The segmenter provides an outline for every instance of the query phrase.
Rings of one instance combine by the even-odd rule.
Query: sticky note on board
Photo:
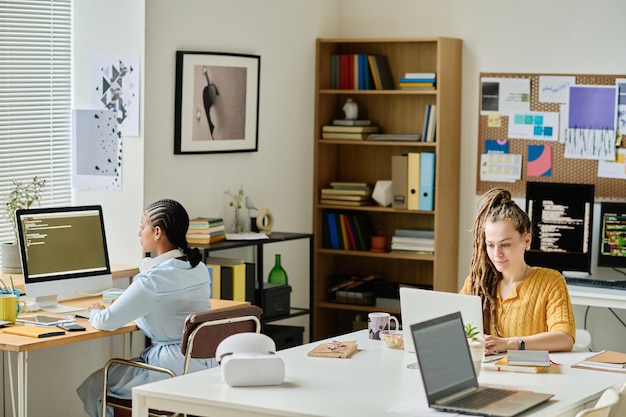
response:
[[[508,140],[504,139],[487,139],[485,142],[485,153],[509,153],[509,144]]]
[[[487,123],[488,121],[488,127],[494,128],[498,128],[501,127],[501,117],[500,113],[494,112],[496,113],[492,113],[488,114],[488,118]]]
[[[551,145],[528,145],[528,152],[527,176],[551,176],[552,160]]]

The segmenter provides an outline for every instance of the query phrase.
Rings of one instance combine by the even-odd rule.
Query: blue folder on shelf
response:
[[[432,211],[434,208],[434,194],[435,172],[435,154],[432,152],[421,152],[420,157],[420,168],[419,201],[419,210]]]

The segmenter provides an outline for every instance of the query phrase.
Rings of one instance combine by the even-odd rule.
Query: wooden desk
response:
[[[626,309],[626,291],[624,290],[599,287],[580,286],[567,284],[572,304],[596,307],[615,308]]]
[[[126,334],[139,330],[135,323],[130,323],[114,331],[105,331],[94,329],[87,319],[77,318],[76,322],[85,327],[87,331],[75,332],[68,332],[64,335],[44,338],[41,339],[10,334],[0,331],[0,349],[9,355],[14,351],[17,356],[17,373],[15,380],[17,387],[17,417],[27,417],[27,400],[28,352],[36,350],[114,336],[120,334]],[[86,309],[91,303],[103,301],[101,296],[67,300],[68,304]],[[249,302],[211,299],[212,309],[216,309],[245,304]],[[65,317],[61,314],[43,313],[47,315]],[[23,325],[19,323],[15,326]]]
[[[285,361],[286,380],[279,386],[233,388],[223,383],[219,367],[133,388],[133,417],[146,417],[148,408],[175,411],[196,415],[230,417],[242,416],[343,417],[384,416],[404,417],[435,414],[427,405],[419,370],[406,368],[408,364],[416,361],[416,356],[405,351],[386,348],[381,342],[368,339],[367,331],[363,330],[334,338],[338,340],[358,340],[359,351],[350,359],[316,358],[306,356],[319,342],[279,351],[278,355]],[[481,384],[507,386],[556,394],[554,399],[523,414],[542,417],[571,416],[597,399],[605,388],[622,385],[626,379],[626,374],[576,369],[568,365],[584,358],[590,353],[565,353],[550,355],[555,361],[564,365],[551,367],[548,373],[530,374],[490,371],[485,363],[478,379]]]

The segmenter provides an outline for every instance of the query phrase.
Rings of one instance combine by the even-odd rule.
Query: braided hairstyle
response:
[[[522,236],[532,231],[531,223],[527,213],[520,208],[511,198],[511,193],[505,188],[493,188],[484,194],[481,199],[483,202],[479,210],[473,225],[473,251],[470,270],[470,283],[469,294],[481,296],[483,310],[483,320],[486,331],[493,325],[497,336],[501,337],[496,318],[496,305],[498,286],[502,276],[491,261],[486,251],[485,232],[485,224],[488,222],[509,221]]]
[[[202,256],[198,248],[190,248],[186,239],[186,235],[189,224],[189,218],[187,213],[183,206],[176,201],[169,199],[163,199],[150,204],[146,209],[146,216],[153,227],[160,227],[173,245],[183,251],[193,268],[202,260]]]

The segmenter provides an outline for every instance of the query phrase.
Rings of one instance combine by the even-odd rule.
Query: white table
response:
[[[429,415],[433,412],[427,408],[419,370],[407,368],[407,364],[415,362],[416,356],[401,350],[388,349],[379,341],[368,340],[366,330],[339,336],[337,340],[358,340],[359,352],[349,359],[315,358],[306,355],[320,341],[278,352],[285,362],[287,376],[281,386],[232,388],[222,382],[219,367],[133,388],[133,417],[146,417],[148,408],[176,411],[201,416],[279,416],[360,417],[390,415],[398,417],[406,416]],[[555,398],[527,415],[548,416],[574,415],[579,410],[592,404],[606,388],[623,384],[626,379],[626,374],[575,369],[568,365],[554,366],[546,374],[530,374],[490,371],[485,364],[478,380],[483,384],[505,386],[554,393]],[[551,354],[557,363],[574,363],[591,354],[579,353]]]
[[[626,290],[613,289],[609,288],[571,285],[567,284],[572,304],[596,307],[615,308],[626,309]]]

